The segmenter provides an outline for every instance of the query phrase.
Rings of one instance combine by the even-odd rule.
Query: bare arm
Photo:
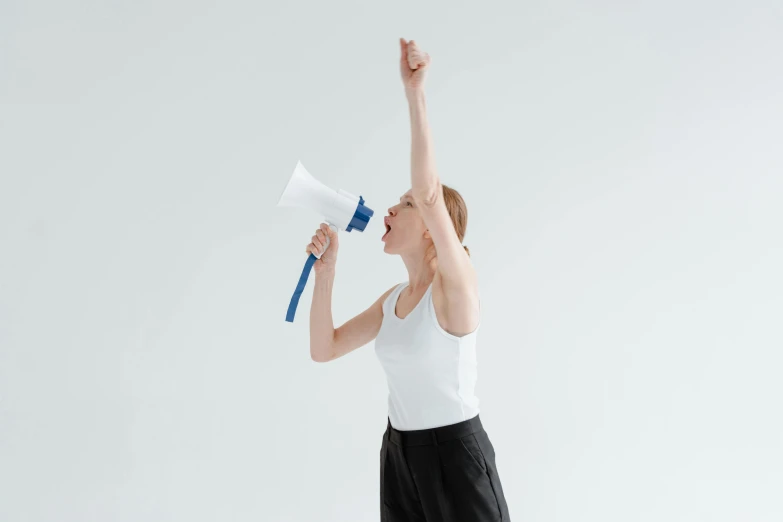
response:
[[[433,241],[438,259],[438,275],[441,279],[443,290],[449,302],[468,300],[477,308],[478,304],[477,280],[473,266],[456,233],[443,198],[443,191],[435,163],[433,140],[428,118],[423,83],[431,62],[429,55],[418,48],[413,40],[407,43],[402,38],[401,47],[400,66],[409,110],[411,129],[411,192]]]
[[[433,241],[438,259],[436,277],[440,281],[446,301],[446,312],[447,322],[461,318],[475,326],[478,320],[479,301],[477,277],[469,256],[461,244],[446,206],[439,177],[435,169],[431,132],[426,113],[426,103],[423,91],[406,91],[409,107],[411,126],[411,175],[412,193],[420,213]],[[473,328],[461,327],[469,332]]]
[[[317,275],[311,309],[311,322],[310,350],[312,360],[318,362],[327,362],[340,357],[374,340],[379,332],[383,317],[382,304],[395,287],[389,289],[364,311],[343,324],[338,328],[334,330],[331,308],[332,291],[334,279],[334,272],[328,272],[324,271]]]
[[[310,315],[310,349],[311,359],[318,362],[327,360],[328,355],[332,349],[334,337],[334,329],[331,306],[332,300],[332,292],[335,274],[334,269],[328,270],[324,269],[320,272],[316,272]]]
[[[401,38],[400,69],[408,102],[411,126],[411,192],[417,207],[433,241],[437,257],[437,268],[433,283],[433,301],[439,301],[445,297],[445,305],[441,319],[459,331],[473,331],[479,320],[479,302],[477,277],[469,256],[461,244],[445,203],[442,186],[436,168],[433,143],[428,117],[423,85],[431,60],[428,54],[419,49],[413,40],[407,43]]]

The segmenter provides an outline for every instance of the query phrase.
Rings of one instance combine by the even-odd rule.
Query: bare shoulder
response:
[[[356,317],[366,317],[375,322],[377,327],[380,328],[380,322],[383,318],[384,313],[383,310],[383,305],[388,297],[395,289],[398,285],[396,284],[387,290],[379,297],[363,312]]]
[[[384,293],[362,312],[335,329],[331,353],[327,361],[336,359],[345,355],[375,339],[379,332],[383,319],[383,302],[397,286],[396,284]]]
[[[437,321],[441,328],[450,334],[459,337],[463,336],[472,332],[476,329],[480,321],[480,310],[478,284],[478,278],[475,270],[470,270],[466,276],[456,284],[450,283],[448,279],[442,277],[439,271],[436,271],[433,281],[432,298]]]
[[[376,303],[380,308],[381,312],[382,315],[383,313],[383,308],[382,308],[384,303],[391,293],[396,289],[399,284],[399,283],[394,285],[382,294],[378,299]]]

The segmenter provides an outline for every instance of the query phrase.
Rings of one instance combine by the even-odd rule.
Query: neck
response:
[[[413,293],[426,289],[432,282],[434,278],[436,268],[436,264],[433,259],[428,258],[425,253],[420,252],[400,254],[408,272],[409,282],[409,290]]]

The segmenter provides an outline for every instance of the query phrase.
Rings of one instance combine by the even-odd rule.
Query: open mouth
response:
[[[388,220],[385,220],[385,225],[386,231],[382,237],[381,239],[384,240],[391,230],[391,226],[389,225]]]

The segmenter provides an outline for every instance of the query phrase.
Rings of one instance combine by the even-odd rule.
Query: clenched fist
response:
[[[407,92],[415,91],[423,89],[423,83],[431,62],[429,54],[420,50],[414,40],[407,41],[400,37],[400,48],[401,52],[400,59],[400,69],[403,83]]]
[[[327,223],[321,223],[311,241],[306,248],[307,253],[316,255],[321,254],[319,259],[312,265],[317,275],[324,270],[329,270],[334,271],[339,247],[338,235],[336,231],[332,230]],[[324,253],[327,236],[329,239],[329,246]]]

